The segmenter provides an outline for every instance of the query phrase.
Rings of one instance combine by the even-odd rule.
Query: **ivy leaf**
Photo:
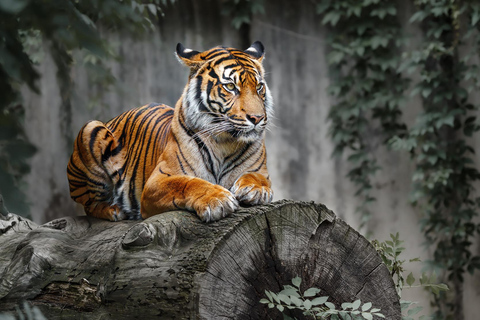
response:
[[[334,304],[330,302],[325,302],[325,306],[329,308],[330,310],[334,310],[336,309]]]
[[[412,16],[409,21],[411,23],[417,21],[421,22],[422,21],[427,17],[427,13],[424,11],[420,11],[422,10],[415,12]]]
[[[410,309],[407,311],[407,315],[410,316],[416,315],[418,313],[424,308],[420,306],[418,306],[412,309]]]
[[[322,14],[326,11],[328,10],[331,5],[331,3],[327,1],[321,1],[321,2],[317,4],[316,13],[318,14]]]
[[[341,16],[342,15],[338,12],[336,11],[332,11],[328,13],[327,13],[322,20],[322,24],[326,25],[326,24],[330,23],[331,26],[335,26],[339,20]]]
[[[355,301],[352,304],[352,310],[356,310],[360,307],[361,303],[361,300],[359,299]]]
[[[296,277],[292,279],[292,283],[295,287],[300,288],[300,287],[302,280],[301,278],[297,276],[298,277]]]
[[[320,291],[320,289],[316,288],[311,288],[307,289],[304,293],[304,297],[312,297],[319,293]]]
[[[284,286],[284,289],[278,293],[283,295],[300,297],[299,292],[298,294],[298,289],[295,288],[291,286]]]
[[[372,303],[371,302],[367,302],[369,303],[364,304],[361,309],[362,309],[363,312],[367,311],[372,307]]]
[[[367,320],[372,320],[373,318],[372,314],[368,313],[362,313],[363,318]]]
[[[328,296],[323,296],[325,297],[318,297],[312,300],[312,305],[314,306],[321,305],[327,302],[328,298]]]
[[[291,299],[286,295],[279,293],[278,296],[278,298],[282,301],[287,305],[290,305],[291,303]]]
[[[413,304],[415,303],[411,301],[402,300],[400,301],[401,309],[402,310],[406,310]]]
[[[412,273],[413,272],[410,272],[407,277],[406,282],[409,286],[412,286],[415,281],[415,279]]]
[[[309,300],[305,300],[303,304],[306,310],[310,310],[312,306],[312,302]]]
[[[303,301],[299,299],[300,298],[294,296],[290,296],[291,302],[292,302],[298,307],[302,306],[303,305]]]
[[[343,310],[351,309],[352,307],[352,303],[345,302],[347,303],[342,303],[341,307],[342,307]]]

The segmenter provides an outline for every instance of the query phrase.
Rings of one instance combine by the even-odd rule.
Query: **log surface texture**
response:
[[[380,308],[386,319],[400,319],[400,306],[393,282],[386,267],[372,245],[363,237],[321,204],[282,200],[269,205],[238,210],[234,215],[214,223],[204,224],[192,213],[178,211],[157,215],[142,221],[109,222],[85,216],[58,219],[40,226],[13,214],[0,216],[0,311],[11,310],[21,301],[26,300],[39,307],[48,319],[283,319],[278,311],[259,303],[267,290],[278,292],[296,276],[302,277],[302,291],[310,287],[322,289],[320,295],[328,295],[330,301],[338,305],[360,299],[364,302],[372,302],[375,308]],[[302,313],[290,313],[298,319],[303,319]]]

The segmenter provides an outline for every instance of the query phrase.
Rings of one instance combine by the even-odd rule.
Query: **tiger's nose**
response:
[[[247,114],[246,117],[249,121],[255,125],[256,125],[262,120],[265,118],[265,115],[251,115]]]

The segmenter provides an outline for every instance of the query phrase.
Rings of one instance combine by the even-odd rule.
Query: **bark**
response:
[[[204,224],[191,213],[179,211],[158,215],[142,221],[123,221],[114,223],[84,216],[61,218],[40,226],[12,214],[0,218],[0,310],[12,310],[21,300],[26,300],[40,308],[48,319],[66,319],[84,317],[90,319],[149,319],[155,317],[165,319],[282,319],[281,313],[258,302],[267,290],[278,292],[296,276],[302,277],[302,290],[315,286],[336,305],[360,299],[365,302],[371,302],[389,319],[400,319],[400,305],[391,277],[372,245],[363,237],[321,204],[288,201],[284,200],[269,205],[240,209],[232,216],[212,224]],[[290,313],[301,320],[302,314]]]

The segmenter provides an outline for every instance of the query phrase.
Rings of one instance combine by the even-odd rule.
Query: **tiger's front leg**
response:
[[[232,192],[240,203],[250,205],[256,205],[270,203],[273,198],[273,191],[271,188],[271,183],[269,179],[262,174],[258,173],[248,173],[243,175],[236,181],[231,189]]]
[[[195,211],[201,220],[205,222],[209,222],[218,220],[234,212],[238,207],[238,202],[233,194],[225,188],[211,183],[199,178],[188,176],[161,174],[157,173],[149,178],[145,185],[141,199],[141,214],[144,219],[157,214],[173,210],[184,209],[191,211]]]

